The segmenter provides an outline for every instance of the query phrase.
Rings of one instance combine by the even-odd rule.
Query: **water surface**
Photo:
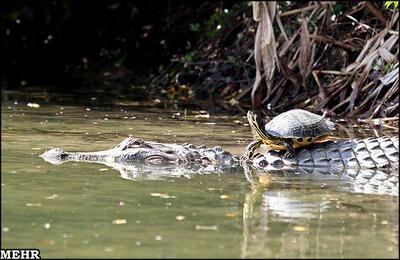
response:
[[[336,179],[314,180],[307,178],[275,175],[267,181],[270,185],[250,184],[241,171],[224,174],[208,174],[185,177],[168,177],[157,180],[129,180],[122,178],[119,172],[105,165],[67,162],[61,165],[51,165],[38,156],[52,147],[60,147],[67,151],[94,151],[112,148],[129,135],[153,141],[202,144],[209,146],[218,145],[238,155],[252,138],[244,117],[215,114],[208,115],[194,110],[156,108],[152,107],[122,106],[112,108],[93,105],[73,105],[60,102],[41,102],[38,108],[27,106],[29,99],[18,97],[9,97],[2,102],[1,191],[1,208],[2,248],[39,248],[43,257],[100,257],[104,258],[129,257],[222,257],[226,258],[255,257],[328,257],[332,258],[367,257],[398,257],[398,196],[350,192],[342,188]],[[397,129],[376,129],[370,126],[354,127],[354,122],[337,127],[346,130],[336,133],[341,135],[360,136],[398,135]]]

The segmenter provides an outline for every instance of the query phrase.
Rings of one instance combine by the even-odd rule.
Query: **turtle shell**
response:
[[[304,110],[299,109],[295,109],[280,114],[274,118],[269,122],[265,125],[265,129],[268,134],[275,137],[280,138],[288,138],[311,137],[317,137],[325,135],[331,131],[334,127],[334,123],[328,120],[321,116]]]

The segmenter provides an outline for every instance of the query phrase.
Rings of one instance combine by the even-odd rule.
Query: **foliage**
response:
[[[94,5],[86,1],[38,1],[16,0],[2,3],[3,14],[0,18],[0,30],[5,33],[1,39],[2,46],[5,51],[1,59],[0,82],[3,88],[21,88],[48,85],[55,85],[59,91],[69,91],[73,85],[81,89],[109,92],[114,91],[127,95],[133,85],[145,85],[150,95],[159,97],[170,90],[176,94],[164,96],[174,99],[215,100],[226,109],[242,112],[254,106],[263,108],[272,114],[296,107],[350,116],[373,117],[398,116],[398,103],[393,94],[398,83],[394,75],[398,53],[398,22],[395,18],[398,13],[398,1],[372,2],[367,1],[319,2],[282,1],[277,3],[277,14],[270,31],[274,32],[276,46],[269,48],[278,54],[279,61],[269,75],[270,84],[261,83],[259,91],[251,97],[252,88],[256,74],[256,65],[254,61],[254,48],[258,23],[253,20],[251,2],[208,1],[193,3],[183,1],[135,2],[120,0],[102,1]],[[361,60],[368,62],[361,67],[356,64]],[[385,84],[380,86],[381,79],[385,79]],[[263,60],[268,63],[269,56]]]
[[[389,8],[392,4],[396,9],[398,6],[398,1],[385,1],[384,5],[385,5],[386,8]]]
[[[398,51],[398,37],[384,29],[398,31],[397,10],[387,11],[378,8],[377,4],[366,2],[327,2],[323,4],[286,2],[278,2],[283,29],[274,21],[274,30],[277,43],[277,52],[279,56],[279,68],[275,70],[270,88],[262,85],[259,92],[252,91],[255,75],[254,59],[250,50],[254,45],[256,26],[248,6],[237,13],[228,28],[235,28],[230,31],[219,31],[218,36],[207,34],[204,25],[209,24],[209,28],[214,28],[217,20],[222,18],[216,14],[211,15],[207,23],[199,25],[196,29],[204,35],[193,48],[197,53],[181,63],[173,63],[165,69],[175,68],[176,74],[162,74],[154,77],[152,83],[165,82],[170,86],[183,84],[194,89],[196,99],[208,99],[219,100],[219,104],[230,110],[239,108],[239,112],[250,109],[251,103],[267,110],[267,113],[275,114],[296,107],[317,111],[324,111],[331,115],[340,114],[344,116],[377,117],[398,116],[398,100],[394,94],[399,82],[395,75]],[[301,30],[303,18],[306,26]],[[286,39],[281,29],[287,34]],[[272,57],[266,57],[267,62]],[[309,41],[302,40],[309,37]]]

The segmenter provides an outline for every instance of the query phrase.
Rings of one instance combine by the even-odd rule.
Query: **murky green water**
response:
[[[184,110],[165,110],[135,107],[111,109],[91,106],[77,106],[41,103],[39,108],[29,107],[26,100],[10,98],[2,103],[1,190],[1,225],[2,231],[1,248],[39,248],[43,257],[100,257],[104,258],[127,257],[225,257],[328,257],[332,258],[367,257],[398,257],[398,226],[399,209],[397,196],[352,193],[332,185],[325,189],[321,182],[297,177],[274,176],[269,186],[250,185],[242,173],[197,175],[190,178],[165,178],[161,180],[126,180],[115,170],[101,164],[75,163],[70,162],[57,166],[46,162],[38,156],[51,147],[60,147],[68,151],[94,151],[112,148],[129,135],[153,141],[204,144],[210,146],[219,145],[238,155],[251,139],[249,128],[243,124],[245,117],[213,116],[197,116],[196,111],[186,110],[187,118],[183,118]],[[368,129],[362,135],[397,134],[397,130],[379,131]],[[359,130],[350,128],[350,135],[356,134]]]

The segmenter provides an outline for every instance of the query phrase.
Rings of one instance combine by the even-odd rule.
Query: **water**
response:
[[[225,174],[210,174],[152,180],[129,180],[122,178],[119,172],[105,165],[67,162],[61,165],[46,163],[39,155],[52,147],[60,147],[68,151],[95,151],[112,148],[129,135],[152,141],[203,144],[210,146],[220,145],[228,151],[239,154],[252,138],[244,116],[212,115],[208,118],[204,113],[188,109],[184,118],[184,109],[175,110],[136,106],[108,108],[90,104],[85,106],[54,101],[50,103],[41,100],[39,108],[27,107],[28,99],[15,96],[2,102],[1,192],[2,198],[1,229],[1,248],[39,248],[43,257],[99,257],[103,258],[184,257],[206,258],[211,257],[237,258],[242,257],[328,257],[332,258],[367,257],[398,257],[398,196],[352,193],[336,187],[337,180],[323,180],[330,188],[324,188],[320,181],[274,175],[273,178],[250,184],[241,172]],[[339,135],[373,136],[399,133],[393,129],[353,128],[351,124],[337,127],[344,130]]]

